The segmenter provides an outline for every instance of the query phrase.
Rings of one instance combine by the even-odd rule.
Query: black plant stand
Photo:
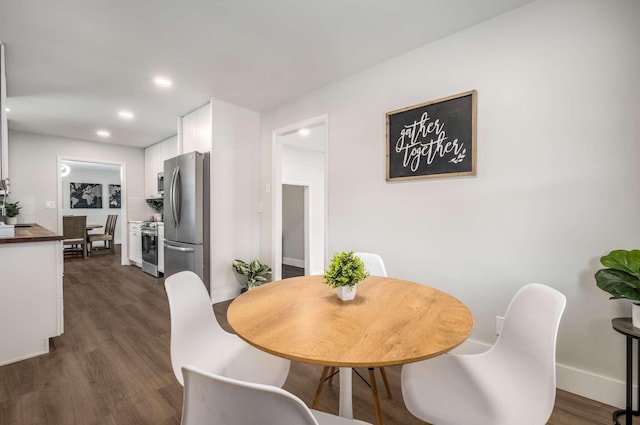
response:
[[[625,425],[632,425],[632,416],[640,416],[639,410],[633,410],[633,397],[632,393],[633,385],[632,379],[633,365],[633,340],[640,340],[640,328],[633,327],[631,318],[616,318],[611,320],[613,329],[626,336],[626,408],[613,412],[613,421],[615,425],[621,425],[619,421],[619,417],[625,415],[626,419]],[[638,402],[640,405],[640,355],[636,360],[636,371],[638,378]]]

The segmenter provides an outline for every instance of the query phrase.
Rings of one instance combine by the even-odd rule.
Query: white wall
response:
[[[116,166],[110,167],[112,169],[94,170],[81,169],[70,163],[70,172],[68,176],[62,178],[62,195],[63,203],[60,207],[62,215],[87,215],[87,224],[100,224],[104,226],[108,215],[118,214],[115,232],[115,244],[121,244],[121,225],[122,219],[120,215],[121,209],[114,209],[109,207],[109,185],[114,184],[121,185],[120,176],[120,167]],[[102,185],[102,208],[70,209],[70,183],[93,183]],[[92,233],[104,233],[106,229],[104,228],[93,230]]]
[[[59,171],[57,167],[57,156],[69,158],[91,160],[98,162],[121,162],[126,165],[127,215],[130,220],[143,219],[151,214],[152,210],[147,206],[144,200],[144,149],[100,143],[30,133],[10,131],[9,136],[9,159],[11,170],[11,188],[14,195],[24,197],[32,196],[35,200],[35,221],[46,228],[61,234],[63,229],[58,229],[58,195],[57,178]],[[45,209],[45,201],[53,201],[56,205],[55,209]]]
[[[593,277],[600,256],[615,248],[639,248],[640,225],[640,119],[640,97],[639,2],[634,0],[540,0],[460,33],[431,44],[309,94],[262,115],[262,184],[271,180],[271,131],[317,115],[329,114],[329,252],[349,249],[381,253],[390,275],[420,282],[445,290],[467,303],[474,315],[473,341],[494,343],[494,316],[503,314],[511,297],[524,283],[538,281],[559,289],[569,298],[558,339],[559,387],[613,404],[623,405],[624,338],[611,329],[610,318],[630,315],[630,302],[608,300],[608,295],[597,288]],[[385,181],[385,112],[473,89],[478,91],[478,177],[436,179],[389,183]],[[269,258],[271,246],[271,197],[262,193],[265,213],[261,217],[261,257]]]
[[[283,184],[282,191],[282,248],[283,264],[286,264],[298,267],[304,267],[304,186],[300,186]]]
[[[258,243],[259,235],[259,218],[258,214],[260,150],[260,114],[213,98],[213,135],[211,161],[211,265],[211,297],[213,302],[229,299],[240,293],[245,277],[237,275],[232,267],[233,260],[237,258],[247,261],[258,259],[268,264],[269,257],[259,257]]]

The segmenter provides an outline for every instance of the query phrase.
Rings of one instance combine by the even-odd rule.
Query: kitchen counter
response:
[[[22,224],[16,225],[14,237],[0,237],[0,244],[15,243],[54,241],[64,240],[64,237],[53,232],[35,223],[31,223],[27,224]]]
[[[64,329],[63,298],[63,237],[37,224],[30,224],[29,227],[16,227],[14,237],[0,237],[0,269],[4,275],[0,282],[0,348],[0,366],[50,352],[49,351],[49,338],[62,334]]]

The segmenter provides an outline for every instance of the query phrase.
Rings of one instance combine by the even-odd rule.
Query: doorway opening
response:
[[[87,215],[87,224],[92,224],[104,226],[108,215],[117,215],[116,226],[113,243],[121,245],[121,265],[128,265],[127,233],[126,176],[126,168],[124,163],[118,162],[99,161],[92,159],[57,156],[58,218],[58,231],[62,235],[62,216],[67,215]],[[92,185],[97,195],[101,194],[100,207],[93,198],[90,203],[86,200],[73,199],[72,188],[79,185]]]
[[[292,182],[283,182],[282,188],[282,279],[306,275],[305,270],[309,269],[308,259],[309,255],[309,244],[308,246],[309,234],[308,218],[309,212],[309,186]]]
[[[322,274],[324,271],[327,246],[327,172],[328,116],[324,115],[273,131],[273,158],[272,253],[273,279],[278,280],[283,278],[283,263],[290,262],[300,265],[302,260],[305,275]],[[302,226],[304,253],[301,258],[294,258],[283,254],[284,245],[290,243],[284,239],[291,236],[288,232],[292,225],[289,221],[295,219],[283,214],[284,209],[289,207],[286,192],[296,192],[299,199],[301,189],[303,193],[303,207],[297,200],[297,217],[300,217],[300,208],[305,212]],[[287,246],[287,253],[291,248]],[[287,223],[282,222],[286,219]]]

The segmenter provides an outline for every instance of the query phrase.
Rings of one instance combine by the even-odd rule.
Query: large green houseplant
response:
[[[343,300],[352,300],[355,296],[356,291],[355,287],[357,283],[365,279],[369,274],[364,265],[361,259],[349,250],[348,252],[338,252],[334,254],[328,268],[323,277],[323,282],[329,286],[337,289],[338,297]]]
[[[244,260],[235,259],[233,263],[233,267],[237,273],[246,276],[247,280],[242,292],[260,285],[268,281],[266,276],[272,273],[270,266],[263,264],[258,260],[254,260],[249,263],[242,261]]]
[[[640,250],[615,250],[600,258],[601,264],[608,268],[599,270],[595,273],[595,277],[598,287],[611,295],[610,299],[629,299],[634,302],[632,315],[634,326],[640,327],[640,294]]]

